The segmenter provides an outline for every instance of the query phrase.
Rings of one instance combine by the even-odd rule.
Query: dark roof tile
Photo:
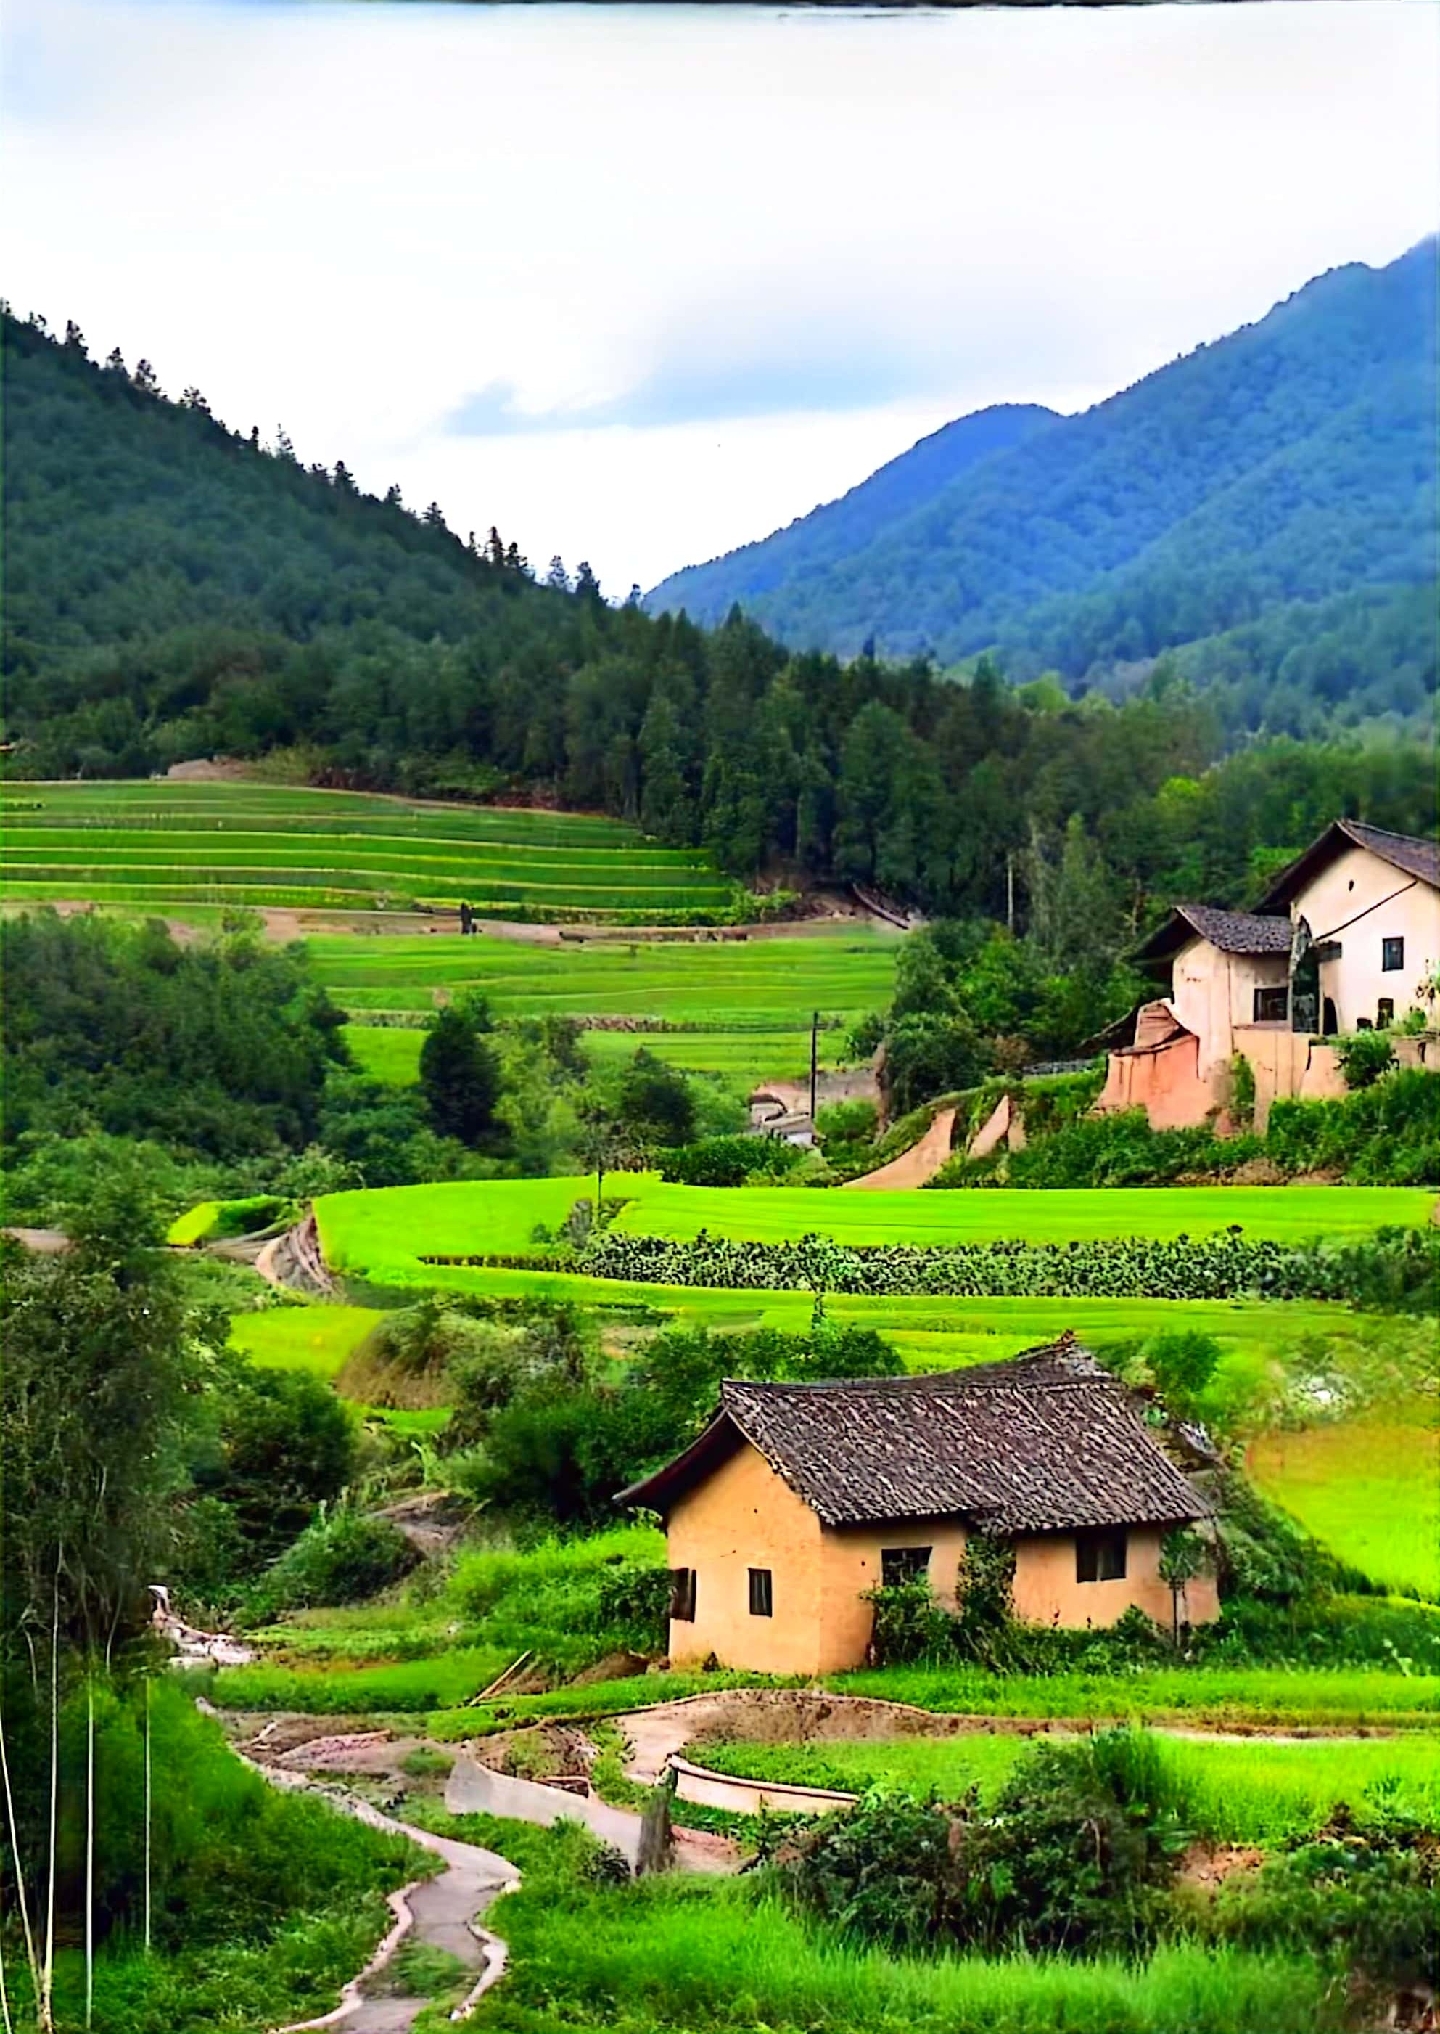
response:
[[[1210,1508],[1147,1432],[1122,1387],[1068,1338],[1007,1362],[924,1376],[806,1384],[725,1381],[720,1410],[701,1439],[673,1463],[621,1494],[626,1501],[666,1510],[741,1441],[749,1441],[824,1523],[832,1526],[956,1514],[999,1532],[1051,1531],[1122,1524],[1164,1524],[1204,1516]]]

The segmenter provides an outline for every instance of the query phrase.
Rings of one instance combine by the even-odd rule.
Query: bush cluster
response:
[[[738,1187],[757,1179],[771,1184],[784,1178],[802,1161],[802,1149],[779,1138],[742,1134],[709,1138],[662,1152],[659,1157],[659,1170],[664,1181],[707,1187]]]

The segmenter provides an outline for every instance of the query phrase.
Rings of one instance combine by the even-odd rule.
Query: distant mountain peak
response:
[[[735,603],[791,647],[854,655],[867,640],[892,657],[931,651],[946,663],[997,646],[1016,676],[1053,666],[1073,682],[1099,682],[1171,650],[1258,625],[1265,615],[1391,591],[1410,613],[1409,592],[1434,578],[1437,237],[1430,237],[1383,268],[1350,262],[1312,279],[1255,322],[1172,361],[1085,412],[1063,417],[1037,406],[1001,405],[960,418],[921,441],[842,496],[765,539],[670,576],[647,597],[652,610],[683,608],[700,624],[718,621]]]

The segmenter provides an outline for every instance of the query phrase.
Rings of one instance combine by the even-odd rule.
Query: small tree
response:
[[[440,1011],[430,1023],[419,1060],[419,1083],[435,1131],[473,1146],[492,1128],[500,1087],[500,1073],[494,1052],[483,1039],[475,1012],[454,1004]]]
[[[695,1107],[689,1084],[684,1076],[642,1047],[634,1056],[621,1081],[619,1093],[619,1114],[635,1139],[671,1148],[691,1143],[695,1132]]]
[[[1208,1562],[1209,1550],[1203,1537],[1190,1526],[1175,1528],[1163,1539],[1159,1567],[1160,1579],[1170,1588],[1172,1599],[1172,1639],[1178,1648],[1179,1632],[1179,1604],[1188,1583],[1203,1573]]]

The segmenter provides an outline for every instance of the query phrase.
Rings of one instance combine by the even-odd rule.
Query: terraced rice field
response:
[[[804,1031],[780,1032],[713,1031],[654,1033],[592,1030],[585,1033],[585,1049],[592,1061],[600,1065],[627,1061],[642,1046],[672,1066],[687,1072],[718,1073],[746,1087],[766,1080],[800,1080],[809,1073],[809,1033]],[[417,1080],[419,1057],[425,1033],[419,1029],[353,1024],[345,1026],[344,1036],[361,1070],[374,1079],[405,1086]],[[833,1030],[820,1033],[818,1063],[823,1070],[835,1066],[844,1033]]]
[[[230,1344],[263,1368],[304,1369],[327,1379],[336,1375],[383,1317],[378,1311],[345,1305],[318,1304],[301,1306],[282,1306],[235,1316],[231,1322]]]
[[[1411,1399],[1360,1417],[1298,1432],[1278,1432],[1256,1442],[1249,1451],[1246,1465],[1259,1488],[1335,1552],[1374,1579],[1393,1588],[1419,1590],[1432,1599],[1440,1599],[1440,1437],[1435,1402]]]
[[[788,1034],[807,1051],[812,1012],[848,1023],[890,1001],[898,937],[858,924],[822,933],[690,941],[612,940],[531,944],[482,935],[463,940],[447,936],[312,936],[307,945],[316,974],[342,1006],[360,1018],[379,1013],[425,1013],[464,991],[481,992],[498,1016],[641,1017],[694,1025],[709,1033]],[[689,1034],[658,1034],[667,1052]],[[821,1035],[834,1049],[839,1032]]]
[[[6,784],[0,792],[5,896],[12,901],[86,900],[159,912],[227,906],[393,911],[430,906],[453,910],[464,899],[483,915],[508,919],[659,924],[693,922],[726,915],[736,903],[737,889],[702,851],[664,848],[623,823],[603,818],[411,802],[402,799],[242,782],[157,782]]]
[[[1428,1220],[1435,1196],[1424,1188],[1263,1187],[1069,1190],[881,1191],[855,1195],[802,1188],[701,1188],[668,1184],[648,1173],[618,1176],[615,1190],[629,1197],[614,1226],[629,1233],[690,1240],[700,1232],[744,1240],[785,1240],[811,1233],[849,1244],[938,1244],[1015,1239],[1060,1243],[1096,1238],[1201,1236],[1238,1223],[1253,1237],[1292,1241],[1318,1236],[1360,1235],[1386,1224],[1420,1225]],[[424,1256],[507,1255],[545,1250],[532,1239],[536,1225],[556,1228],[577,1199],[593,1189],[588,1178],[464,1182],[333,1194],[316,1203],[322,1238],[330,1263],[378,1277],[419,1267]]]

